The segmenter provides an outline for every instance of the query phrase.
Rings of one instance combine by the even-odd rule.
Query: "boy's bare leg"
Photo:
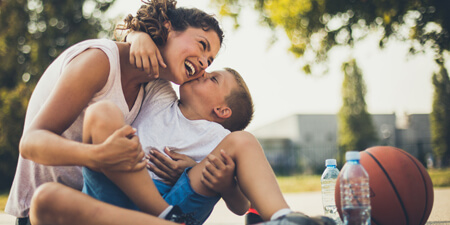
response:
[[[59,225],[121,225],[125,224],[146,225],[150,224],[175,225],[174,223],[143,213],[137,211],[120,208],[97,200],[76,190],[58,183],[45,183],[38,188],[34,194],[31,202],[30,219],[31,224],[36,225],[48,225],[52,224]]]
[[[252,206],[259,212],[264,220],[269,220],[272,215],[280,209],[289,208],[282,194],[273,171],[264,154],[262,147],[253,135],[244,131],[230,133],[214,150],[210,153],[221,158],[220,150],[222,149],[235,161],[236,175],[240,189],[250,201]],[[205,159],[189,171],[189,177],[193,188],[197,193],[210,196],[217,195],[215,192],[203,185],[201,181],[202,175],[202,171],[205,167],[206,160]]]
[[[145,169],[135,172],[116,172],[109,170],[102,170],[102,172],[120,188],[142,211],[157,216],[169,206],[167,202],[162,198],[147,171]],[[101,101],[89,106],[86,112],[83,129],[83,142],[93,143],[94,144],[103,142],[115,131],[125,125],[124,118],[122,112],[114,103],[107,101]]]

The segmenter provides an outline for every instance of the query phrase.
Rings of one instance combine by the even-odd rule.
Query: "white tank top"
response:
[[[106,85],[94,96],[89,105],[101,100],[107,99],[113,101],[121,110],[125,116],[125,120],[127,124],[131,124],[137,116],[142,102],[144,91],[142,86],[133,108],[129,111],[122,89],[120,67],[119,51],[116,43],[110,40],[102,39],[97,40],[89,40],[81,42],[69,48],[65,51],[49,66],[40,79],[31,97],[27,110],[24,129],[27,129],[53,90],[59,79],[63,70],[72,59],[87,49],[92,48],[96,48],[101,50],[106,54],[109,59],[110,67],[110,73]],[[28,216],[31,197],[38,186],[46,182],[58,182],[78,190],[82,190],[83,180],[80,166],[45,166],[23,158],[19,156],[16,172],[8,200],[4,211],[17,217],[24,217]],[[74,122],[61,136],[80,142],[82,141],[82,128],[85,110],[83,111]]]

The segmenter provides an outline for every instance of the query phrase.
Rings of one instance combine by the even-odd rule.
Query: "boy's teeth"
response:
[[[195,69],[193,65],[191,63],[187,61],[185,61],[185,65],[190,68],[188,70],[189,76],[193,76],[195,73]]]

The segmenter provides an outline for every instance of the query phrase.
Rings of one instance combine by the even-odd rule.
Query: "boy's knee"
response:
[[[255,147],[260,148],[260,145],[258,141],[254,135],[248,132],[244,131],[237,131],[230,133],[224,140],[229,144],[238,148],[243,147],[251,149],[254,149],[251,147]]]

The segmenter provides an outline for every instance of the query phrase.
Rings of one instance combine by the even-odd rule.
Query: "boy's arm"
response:
[[[240,189],[235,177],[235,164],[232,159],[225,151],[221,150],[220,152],[223,159],[221,159],[211,154],[207,156],[204,170],[202,172],[202,178],[201,180],[204,185],[209,188],[220,194],[223,199],[226,203],[228,208],[234,213],[238,215],[243,215],[250,208],[250,203],[244,195]]]
[[[128,34],[126,38],[127,43],[131,43],[130,50],[130,63],[138,68],[147,72],[151,76],[155,78],[159,78],[159,65],[166,69],[166,66],[158,48],[152,39],[147,33],[138,31],[133,31]]]

